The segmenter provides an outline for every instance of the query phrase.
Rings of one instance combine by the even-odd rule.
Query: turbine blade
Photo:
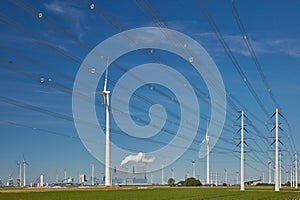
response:
[[[103,94],[103,91],[97,91],[93,94]]]
[[[103,95],[104,101],[104,106],[106,107],[108,105],[107,102],[106,95]]]
[[[106,91],[107,87],[108,71],[108,61],[107,59],[106,71],[105,78],[103,91]]]

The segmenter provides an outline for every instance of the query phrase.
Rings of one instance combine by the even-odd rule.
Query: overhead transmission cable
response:
[[[258,95],[255,91],[252,85],[235,57],[224,38],[219,29],[217,25],[211,15],[203,0],[198,0],[200,1],[196,1],[196,3],[199,9],[208,22],[211,27],[215,33],[216,36],[220,42],[225,51],[225,52],[230,59],[241,78],[243,83],[246,85],[249,91],[254,98],[256,102],[257,102],[261,109],[267,117],[270,116],[265,106],[260,99]]]

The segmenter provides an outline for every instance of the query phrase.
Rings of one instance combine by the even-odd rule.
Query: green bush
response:
[[[184,186],[202,186],[202,183],[198,180],[193,177],[189,177],[191,178],[187,178],[184,182]]]
[[[168,181],[168,185],[172,187],[173,186],[175,185],[175,180],[173,178],[169,178]]]

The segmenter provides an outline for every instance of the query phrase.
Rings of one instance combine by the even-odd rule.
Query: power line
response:
[[[225,51],[225,52],[230,59],[241,78],[243,83],[246,85],[251,94],[262,110],[265,114],[267,116],[269,116],[268,112],[266,108],[255,91],[249,80],[239,64],[237,60],[228,45],[223,36],[219,30],[208,9],[205,4],[203,0],[196,1],[197,4],[199,9],[208,22],[211,27],[215,33],[216,36],[220,42]]]
[[[230,0],[230,5],[235,18],[240,31],[246,45],[254,62],[262,80],[265,86],[266,90],[272,99],[275,106],[278,107],[278,104],[275,98],[271,88],[263,71],[260,63],[253,48],[248,35],[245,30],[244,26],[241,20],[236,8],[234,4],[234,0]]]

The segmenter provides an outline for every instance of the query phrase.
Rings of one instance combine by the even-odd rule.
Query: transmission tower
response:
[[[236,146],[240,145],[241,156],[240,165],[240,190],[243,191],[245,190],[245,187],[244,182],[245,184],[244,176],[245,172],[244,171],[244,144],[246,144],[247,145],[244,138],[244,132],[249,132],[245,129],[245,125],[244,122],[246,118],[243,111],[242,110],[240,117],[239,115],[238,120],[241,119],[241,122],[240,129],[237,131],[240,132],[240,141],[238,145]]]
[[[274,177],[275,187],[275,191],[280,191],[280,187],[279,172],[279,141],[282,145],[282,143],[279,139],[279,129],[283,131],[281,127],[279,125],[279,116],[280,116],[284,118],[279,112],[277,107],[276,110],[274,114],[273,114],[271,118],[273,118],[275,115],[275,125],[273,129],[271,130],[272,132],[275,128],[275,140],[272,144],[276,143],[275,144],[275,172]]]

